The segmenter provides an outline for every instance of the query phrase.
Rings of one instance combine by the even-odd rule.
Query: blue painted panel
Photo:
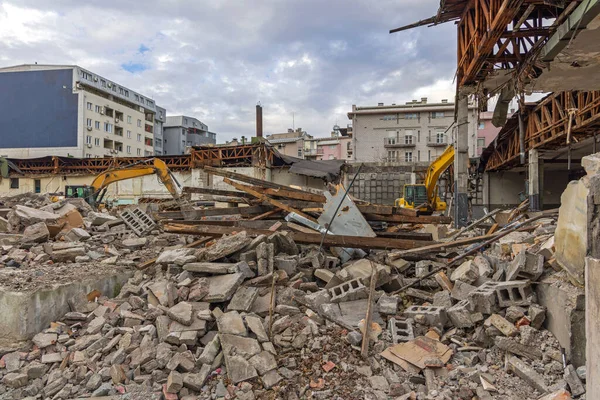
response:
[[[77,147],[77,116],[78,110],[77,95],[72,93],[72,69],[65,70],[37,71],[14,72],[0,73],[0,148]]]

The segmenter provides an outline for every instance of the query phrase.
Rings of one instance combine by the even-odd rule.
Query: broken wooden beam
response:
[[[332,235],[327,235],[323,240],[324,245],[330,247],[341,247],[371,249],[410,249],[421,246],[423,242],[415,240],[385,238],[375,237],[376,238],[365,237]],[[196,225],[192,226],[183,224],[170,223],[164,225],[164,232],[197,235],[219,237],[226,234],[230,234],[244,230],[249,236],[268,235],[273,233],[267,229],[248,229],[236,227],[230,227],[210,225]],[[291,231],[291,234],[295,242],[301,244],[320,244],[322,239],[322,234]]]
[[[254,185],[260,186],[265,188],[280,189],[284,189],[290,191],[300,192],[304,193],[305,191],[301,190],[291,187],[274,183],[269,181],[264,180],[251,177],[241,174],[230,171],[225,170],[208,166],[201,166],[205,172],[212,174],[239,181],[248,183]]]
[[[294,212],[316,223],[316,219],[302,212],[279,201],[269,197],[266,195],[257,191],[256,188],[246,185],[235,182],[228,178],[224,178],[224,182],[231,185],[237,189],[245,192],[253,196],[262,201],[265,201],[278,208],[290,213]]]
[[[405,255],[422,253],[435,252],[442,252],[449,248],[462,246],[480,242],[490,239],[497,235],[487,235],[485,236],[481,236],[454,241],[446,242],[441,242],[425,246],[412,248],[403,251],[395,252],[388,254],[388,259],[393,261],[394,260],[404,257]]]
[[[202,209],[197,209],[186,212],[187,218],[197,219],[208,216],[233,215],[238,214],[244,216],[248,216],[262,214],[273,209],[271,206],[256,205],[258,206],[240,207],[218,207]],[[153,217],[157,220],[172,219],[174,220],[179,219],[184,219],[184,214],[180,211],[167,211],[163,212],[153,213]]]
[[[367,221],[382,221],[387,222],[406,223],[429,224],[447,224],[452,222],[452,219],[450,217],[442,216],[421,216],[415,217],[403,215],[385,215],[365,213],[364,216]]]
[[[185,194],[200,194],[217,195],[227,197],[238,197],[242,198],[251,199],[251,196],[243,192],[234,191],[218,189],[207,188],[193,187],[187,186],[182,188],[182,192]]]
[[[278,197],[282,197],[292,199],[308,201],[320,203],[325,203],[326,199],[324,195],[307,192],[297,191],[292,191],[285,189],[279,188],[281,189],[268,188],[263,189],[265,194],[272,196]]]
[[[415,209],[411,209],[399,207],[384,205],[370,204],[366,205],[356,204],[357,208],[364,214],[392,215],[399,215],[416,217],[419,216],[419,211]]]

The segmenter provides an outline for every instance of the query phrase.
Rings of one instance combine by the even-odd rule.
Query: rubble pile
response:
[[[107,396],[147,399],[414,399],[552,399],[585,398],[585,369],[573,366],[552,333],[544,328],[547,309],[538,302],[537,284],[549,276],[566,281],[555,262],[553,240],[556,223],[553,215],[538,220],[528,228],[505,235],[481,251],[454,263],[450,261],[470,250],[467,246],[450,253],[387,251],[366,248],[341,257],[338,247],[297,244],[293,231],[283,229],[279,221],[268,234],[242,229],[212,238],[162,232],[160,225],[139,226],[124,217],[92,211],[84,202],[44,204],[38,209],[15,203],[8,214],[9,233],[1,234],[0,285],[18,291],[34,290],[101,271],[129,271],[131,276],[118,292],[108,297],[97,290],[70,298],[71,310],[15,349],[0,348],[0,399],[70,399]],[[452,234],[444,225],[422,227],[443,241]],[[141,210],[117,215],[138,215]]]

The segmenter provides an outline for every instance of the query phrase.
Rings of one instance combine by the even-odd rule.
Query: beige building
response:
[[[12,134],[9,139],[0,141],[0,155],[16,158],[31,158],[51,155],[84,158],[111,156],[127,157],[150,156],[154,154],[154,133],[157,108],[154,100],[119,84],[78,66],[68,65],[41,65],[35,64],[0,68],[0,90],[6,97],[0,96],[0,131],[7,135]]]
[[[454,135],[456,128],[454,121],[454,104],[444,100],[439,103],[428,103],[427,98],[423,98],[419,101],[414,100],[403,105],[385,105],[381,102],[376,106],[358,107],[353,104],[352,111],[348,113],[348,118],[352,120],[353,131],[352,140],[352,160],[360,162],[394,162],[411,163],[432,161],[443,152],[446,147],[454,142]],[[477,108],[473,103],[469,108],[469,157],[477,157]]]
[[[300,158],[312,160],[352,160],[352,127],[341,128],[336,125],[331,133],[330,137],[316,138],[308,134],[300,128],[295,129],[297,130],[290,129],[285,133],[267,135],[266,139],[271,144],[275,146],[279,152],[285,155]]]

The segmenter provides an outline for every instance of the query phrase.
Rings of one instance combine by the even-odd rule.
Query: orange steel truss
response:
[[[600,129],[600,91],[570,91],[550,94],[533,107],[529,107],[525,113],[525,152],[534,148],[554,149],[567,146],[567,139],[570,143],[575,144],[591,136]],[[509,168],[518,161],[520,153],[519,131],[516,114],[506,125],[498,135],[497,143],[486,164],[486,171],[490,171]]]

